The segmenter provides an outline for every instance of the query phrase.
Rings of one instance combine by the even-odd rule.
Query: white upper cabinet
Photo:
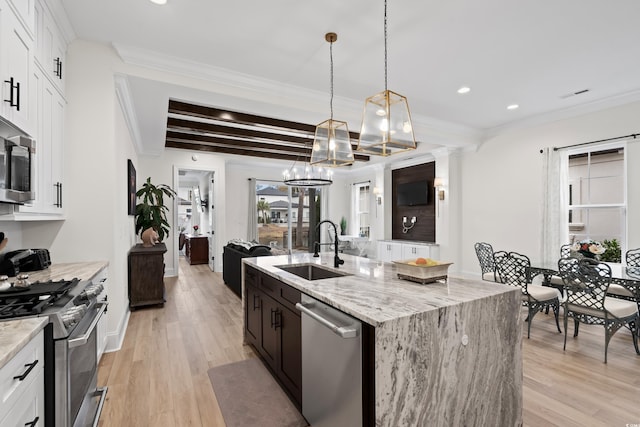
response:
[[[34,43],[31,35],[23,25],[21,21],[7,1],[0,0],[0,82],[2,86],[2,104],[0,108],[0,114],[29,135],[34,135],[37,119],[34,106],[36,94],[32,84],[33,66],[33,50]]]
[[[64,93],[64,78],[66,71],[66,44],[62,35],[51,13],[47,7],[45,2],[37,1],[35,5],[36,41],[36,47],[35,57],[36,61],[43,71],[46,76],[63,95]]]
[[[35,10],[34,6],[35,0],[6,0],[8,4],[13,10],[15,14],[17,19],[19,20],[31,37],[33,39],[35,28]]]

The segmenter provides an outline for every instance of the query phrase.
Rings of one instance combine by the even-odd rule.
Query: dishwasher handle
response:
[[[358,331],[357,327],[353,327],[339,326],[323,317],[310,309],[314,306],[311,303],[306,306],[301,303],[296,303],[295,307],[301,312],[309,316],[323,325],[342,338],[348,339],[349,338],[354,338],[358,336]]]

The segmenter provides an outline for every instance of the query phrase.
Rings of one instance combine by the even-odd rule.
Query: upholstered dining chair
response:
[[[625,326],[630,329],[636,353],[639,354],[637,330],[639,320],[638,307],[635,302],[614,298],[606,297],[611,280],[611,268],[606,264],[593,259],[585,258],[578,260],[574,258],[567,258],[558,260],[558,269],[563,279],[567,298],[563,303],[564,311],[564,325],[565,333],[563,350],[566,350],[566,340],[569,317],[574,319],[574,338],[579,334],[579,323],[604,325],[605,335],[604,363],[607,363],[607,355],[608,345],[612,337],[621,327]]]
[[[627,251],[625,255],[625,259],[627,267],[640,267],[640,248],[636,249],[632,249]]]
[[[493,256],[494,252],[492,246],[488,243],[482,242],[478,242],[474,244],[475,251],[479,261],[483,280],[493,281],[497,281],[494,259]]]
[[[559,324],[559,307],[560,305],[558,291],[553,288],[529,284],[526,280],[526,269],[531,265],[528,256],[513,252],[499,251],[494,253],[494,261],[496,266],[497,276],[500,282],[521,288],[522,292],[522,303],[528,307],[528,331],[527,338],[530,338],[530,331],[533,320],[536,313],[550,307],[552,307],[558,331],[561,332]]]

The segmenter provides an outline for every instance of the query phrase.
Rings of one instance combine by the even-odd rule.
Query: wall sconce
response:
[[[373,189],[373,193],[376,197],[377,206],[382,204],[382,190],[378,187],[374,187]]]
[[[414,215],[411,219],[410,222],[410,224],[407,224],[407,217],[405,216],[403,216],[402,222],[402,226],[403,228],[402,233],[406,234],[410,229],[412,229],[417,221],[417,219]]]
[[[440,200],[445,200],[445,193],[444,189],[440,188],[444,186],[444,181],[442,178],[436,177],[434,180],[434,188],[436,188],[437,193],[439,201]]]

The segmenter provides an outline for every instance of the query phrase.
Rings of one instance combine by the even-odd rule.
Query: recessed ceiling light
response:
[[[460,87],[457,91],[457,93],[461,94],[465,94],[469,92],[470,92],[471,89],[469,87],[463,86],[464,87]]]
[[[167,0],[150,0],[151,2],[159,5],[163,5],[166,4]]]
[[[519,108],[519,105],[517,104],[512,104],[506,107],[508,108],[506,109],[510,110],[514,110]]]

